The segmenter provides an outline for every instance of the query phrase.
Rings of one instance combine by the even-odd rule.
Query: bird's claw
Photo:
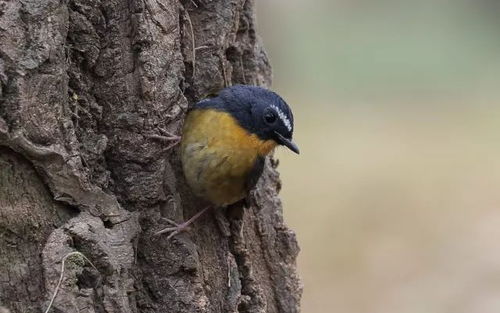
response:
[[[173,134],[164,130],[160,128],[159,129],[162,134],[163,135],[147,135],[147,138],[154,139],[152,140],[157,140],[170,143],[166,148],[166,150],[168,150],[180,143],[181,139],[181,137]]]
[[[177,227],[180,225],[178,223],[171,219],[162,217],[163,218],[159,218],[163,221],[164,221],[169,224]]]
[[[184,229],[180,229],[179,227],[167,227],[155,233],[154,236],[158,236],[164,233],[170,232],[171,233],[167,236],[167,240],[171,239],[174,236],[181,232]]]
[[[209,205],[202,210],[197,213],[189,219],[186,221],[180,224],[178,224],[174,221],[167,218],[160,218],[163,220],[172,225],[174,226],[172,227],[168,227],[161,230],[155,233],[154,236],[160,235],[167,232],[172,232],[168,235],[167,240],[171,238],[181,232],[187,230],[189,226],[205,212],[211,208]]]
[[[163,220],[167,222],[169,224],[174,226],[170,227],[167,227],[153,234],[154,236],[158,236],[162,234],[170,232],[171,233],[167,236],[167,240],[169,240],[176,235],[188,229],[188,225],[187,223],[183,223],[179,224],[172,220],[167,218],[160,218]]]

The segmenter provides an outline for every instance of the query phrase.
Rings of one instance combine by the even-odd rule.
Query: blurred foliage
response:
[[[258,4],[258,25],[274,69],[274,89],[284,97],[294,109],[296,123],[294,136],[301,149],[301,155],[297,156],[285,150],[277,151],[284,185],[282,193],[287,221],[297,232],[302,251],[299,257],[299,269],[304,282],[303,312],[430,313],[484,313],[500,311],[500,253],[497,243],[500,238],[500,37],[500,0],[423,0],[419,1],[361,0],[260,0]]]

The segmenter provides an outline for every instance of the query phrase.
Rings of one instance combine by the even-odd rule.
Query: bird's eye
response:
[[[276,114],[272,111],[267,111],[264,115],[264,120],[269,124],[271,124],[275,122],[277,118]]]

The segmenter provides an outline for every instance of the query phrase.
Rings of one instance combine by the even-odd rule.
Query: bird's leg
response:
[[[202,210],[183,223],[179,224],[174,221],[169,219],[163,218],[168,223],[172,225],[172,227],[168,227],[161,230],[155,233],[154,236],[156,236],[160,235],[164,233],[170,232],[170,233],[167,238],[167,240],[171,239],[174,236],[181,232],[186,230],[191,224],[207,211],[211,208],[211,206],[207,206]]]
[[[147,135],[147,137],[152,139],[161,141],[169,143],[169,144],[166,148],[166,150],[168,150],[180,143],[181,139],[181,137],[173,134],[161,128],[158,128],[162,135]]]

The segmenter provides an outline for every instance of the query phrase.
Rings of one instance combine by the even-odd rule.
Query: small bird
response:
[[[236,85],[224,89],[215,97],[205,99],[195,104],[188,112],[184,123],[182,138],[180,142],[180,152],[183,171],[188,184],[196,195],[208,201],[215,207],[223,207],[237,202],[246,197],[248,193],[256,184],[264,169],[265,157],[274,150],[277,145],[283,145],[298,154],[299,150],[297,145],[292,141],[293,127],[293,116],[291,110],[285,101],[277,94],[261,87],[241,85]],[[208,206],[181,225],[167,219],[173,226],[160,230],[157,234],[170,232],[169,239],[183,230],[212,206]]]

